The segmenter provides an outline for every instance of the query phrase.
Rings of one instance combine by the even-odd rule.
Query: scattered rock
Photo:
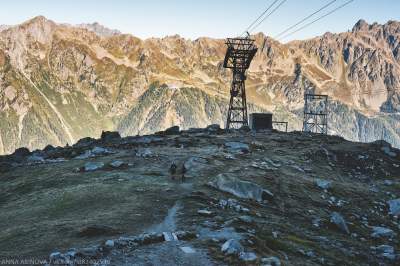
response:
[[[375,251],[378,256],[389,260],[394,260],[396,259],[396,255],[393,247],[389,245],[382,245],[375,247],[371,247],[372,250]]]
[[[250,152],[250,148],[248,144],[243,143],[239,142],[226,142],[224,145],[231,151],[235,152],[248,153]]]
[[[54,252],[49,255],[49,259],[51,263],[55,264],[59,262],[64,262],[64,258],[62,254],[59,252]]]
[[[335,212],[334,211],[331,215],[330,222],[335,225],[338,229],[345,233],[349,234],[350,232],[344,219],[339,213]]]
[[[373,234],[372,232],[371,237],[376,238],[384,238],[386,237],[391,238],[395,236],[395,235],[394,231],[388,228],[375,226],[373,228]]]
[[[176,232],[175,233],[176,237],[177,235],[178,240],[190,240],[196,238],[197,238],[197,234],[193,232],[185,231],[178,231]]]
[[[193,254],[197,252],[192,248],[187,246],[184,246],[179,248],[185,253],[188,254]]]
[[[135,247],[138,246],[137,239],[134,237],[120,237],[120,238],[114,241],[117,248],[122,248],[127,246],[131,247]]]
[[[274,257],[268,257],[266,258],[262,258],[261,261],[263,266],[280,266],[281,264],[280,260],[278,259],[280,258]]]
[[[327,180],[320,179],[316,179],[316,185],[320,188],[324,190],[329,190],[327,189],[331,188],[331,186],[332,182]]]
[[[230,199],[226,200],[222,199],[218,201],[218,206],[224,209],[228,208],[231,209],[232,209],[238,212],[242,212],[247,213],[250,211],[249,209],[244,207],[239,204],[237,200],[233,199]]]
[[[139,245],[144,245],[156,243],[163,242],[165,239],[163,234],[161,233],[147,233],[139,235],[136,240]]]
[[[105,246],[109,248],[115,247],[114,246],[115,244],[113,240],[108,240],[105,242]]]
[[[90,172],[102,169],[104,167],[104,163],[102,162],[87,162],[83,168],[83,171],[88,172]]]
[[[37,163],[41,163],[45,162],[45,159],[41,156],[37,154],[33,154],[29,156],[28,155],[27,161],[30,163],[36,164]]]
[[[203,209],[199,210],[198,209],[197,213],[203,216],[212,216],[213,214],[213,212]]]
[[[266,162],[259,162],[261,163],[256,162],[252,162],[251,166],[258,169],[267,170],[277,170],[278,168],[271,166]]]
[[[320,227],[321,223],[322,220],[319,218],[314,218],[312,221],[313,226],[318,227]]]
[[[97,246],[93,247],[83,248],[77,251],[76,254],[77,257],[90,258],[96,258],[100,256],[101,255]]]
[[[389,180],[384,180],[384,185],[388,186],[392,186],[393,185],[393,181]]]
[[[273,194],[269,191],[254,183],[247,181],[243,181],[232,177],[228,177],[222,174],[219,174],[214,182],[210,182],[209,185],[213,187],[222,191],[230,193],[240,198],[251,199],[255,200],[260,202],[264,200],[273,200]]]
[[[94,147],[91,151],[92,154],[95,155],[100,155],[112,153],[110,151],[102,147],[96,147],[98,146]]]
[[[163,232],[162,235],[163,233],[164,240],[168,242],[171,241],[177,241],[178,239],[177,235],[175,233],[167,232]]]
[[[229,239],[222,245],[221,250],[224,254],[231,255],[239,255],[244,250],[243,247],[238,240],[234,239]]]
[[[146,148],[139,150],[136,154],[136,156],[144,158],[149,158],[153,156],[153,154],[150,148]]]
[[[87,150],[82,154],[78,156],[75,157],[75,159],[86,159],[98,156],[112,154],[113,152],[107,149],[101,147],[97,147],[97,146],[90,150]]]
[[[123,161],[122,161],[116,160],[118,161],[112,161],[114,162],[110,163],[110,166],[113,168],[119,168],[126,165]]]
[[[249,126],[245,125],[244,125],[240,127],[239,130],[241,132],[250,132],[251,130],[251,128]]]
[[[250,216],[247,215],[243,215],[238,217],[239,221],[243,222],[244,223],[250,224],[254,222],[254,219]]]
[[[305,251],[305,255],[308,257],[313,258],[317,256],[315,254],[314,251],[311,250],[306,252]]]
[[[206,130],[211,133],[216,133],[220,131],[221,131],[220,125],[218,124],[212,124],[208,126],[207,126]]]
[[[388,202],[390,214],[392,214],[394,216],[399,216],[400,214],[400,198],[397,199],[391,200],[388,201]]]
[[[239,256],[239,259],[246,262],[253,262],[257,260],[257,255],[253,252],[241,252]]]
[[[397,155],[396,153],[392,151],[390,146],[385,146],[381,148],[381,149],[384,153],[390,157],[396,157]]]
[[[108,143],[121,140],[121,136],[120,136],[119,132],[105,131],[103,131],[101,135],[101,141],[107,143]]]

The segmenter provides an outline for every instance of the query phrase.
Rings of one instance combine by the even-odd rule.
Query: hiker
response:
[[[187,171],[187,170],[184,163],[183,162],[182,169],[182,182],[184,182],[185,178],[185,174]]]
[[[177,170],[177,166],[174,161],[171,165],[169,171],[171,175],[172,180],[176,179],[175,178],[176,170]]]

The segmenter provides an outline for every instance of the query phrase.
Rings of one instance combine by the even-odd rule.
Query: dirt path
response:
[[[185,241],[173,240],[149,245],[141,246],[136,249],[125,251],[116,251],[106,259],[110,260],[111,265],[119,266],[126,265],[155,265],[153,266],[163,265],[216,265],[208,255],[206,250],[194,247],[192,243]],[[150,227],[149,232],[166,233],[171,233],[179,230],[177,225],[178,213],[184,209],[183,204],[178,201],[168,210],[168,213],[164,220],[160,223]]]

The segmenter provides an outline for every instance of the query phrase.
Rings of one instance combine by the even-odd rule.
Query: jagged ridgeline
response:
[[[16,148],[24,146],[30,149],[42,148],[48,144],[57,145],[71,144],[83,137],[98,137],[102,130],[119,130],[122,135],[144,134],[164,129],[177,124],[182,128],[201,127],[213,123],[224,124],[230,85],[231,73],[221,66],[225,51],[224,39],[201,38],[190,40],[175,36],[142,40],[95,24],[84,24],[76,26],[57,24],[43,17],[37,17],[22,24],[15,26],[0,27],[0,154],[12,153]],[[259,49],[249,70],[246,84],[250,110],[272,111],[277,120],[289,121],[289,129],[301,129],[303,94],[306,90],[329,95],[331,100],[329,110],[329,132],[355,141],[372,141],[382,138],[396,146],[400,147],[400,91],[400,23],[392,21],[382,25],[359,21],[351,31],[338,34],[327,33],[313,39],[282,44],[260,33],[254,36]]]

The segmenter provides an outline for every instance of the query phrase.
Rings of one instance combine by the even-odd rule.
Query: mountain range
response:
[[[42,148],[48,145],[61,146],[74,143],[82,137],[97,137],[105,130],[118,130],[122,136],[152,133],[178,124],[181,128],[202,127],[214,123],[224,125],[229,98],[231,71],[222,67],[226,48],[223,39],[201,38],[190,40],[177,35],[143,40],[131,35],[108,29],[98,23],[74,25],[59,24],[40,16],[15,26],[0,26],[0,154],[7,154],[22,146],[32,149]],[[383,25],[359,20],[350,31],[337,34],[329,33],[307,40],[281,43],[261,33],[254,35],[258,51],[248,72],[246,86],[250,112],[261,111],[273,112],[275,120],[289,121],[289,130],[301,130],[304,99],[304,91],[329,95],[329,134],[338,135],[350,140],[366,142],[382,139],[400,148],[400,22],[390,21]]]

